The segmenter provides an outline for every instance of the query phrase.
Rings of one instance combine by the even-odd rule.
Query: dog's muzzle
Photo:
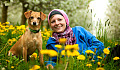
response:
[[[33,25],[36,25],[36,22],[33,22]]]

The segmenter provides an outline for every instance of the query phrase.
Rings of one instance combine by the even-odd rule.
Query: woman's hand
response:
[[[49,65],[53,70],[54,67],[50,64],[49,63],[46,67],[48,69],[49,69]]]

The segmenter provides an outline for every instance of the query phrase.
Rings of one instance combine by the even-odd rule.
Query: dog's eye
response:
[[[39,16],[37,19],[41,19]]]
[[[35,18],[31,16],[30,19],[31,19]]]

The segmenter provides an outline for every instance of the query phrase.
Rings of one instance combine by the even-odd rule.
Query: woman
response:
[[[104,48],[104,46],[102,42],[101,42],[94,36],[89,32],[82,27],[80,26],[76,26],[72,28],[69,26],[69,20],[67,15],[63,10],[55,9],[51,11],[48,16],[48,22],[52,30],[53,30],[52,37],[49,38],[47,42],[46,48],[48,49],[52,49],[56,51],[58,51],[56,47],[55,46],[56,44],[60,44],[58,40],[61,38],[67,38],[66,46],[68,44],[72,45],[75,44],[79,44],[79,49],[80,47],[79,53],[84,53],[84,55],[86,50],[90,50],[94,51],[95,47],[97,49],[96,54],[99,52],[98,56],[100,54]],[[53,56],[52,61],[48,61],[47,62],[47,69],[49,65],[50,66],[53,68],[54,64],[55,65],[54,63],[50,64],[52,63],[50,62],[56,62],[56,59],[58,58],[54,57]]]

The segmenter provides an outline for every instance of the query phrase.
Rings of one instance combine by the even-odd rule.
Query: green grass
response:
[[[11,26],[4,26],[0,24],[0,69],[4,69],[5,68],[7,70],[27,70],[31,69],[34,65],[39,65],[40,67],[40,69],[38,70],[47,70],[46,65],[45,67],[45,63],[42,67],[39,62],[39,58],[38,57],[35,59],[30,58],[29,56],[28,61],[26,64],[23,60],[22,56],[21,56],[18,58],[14,56],[8,56],[8,52],[13,45],[14,45],[16,41],[13,41],[13,39],[14,37],[17,41],[18,40],[20,36],[24,33],[25,29],[26,25],[25,27],[20,26],[22,27],[19,29],[17,29],[17,26],[15,26],[11,27],[11,30],[10,27]],[[112,60],[108,62],[105,61],[107,60],[100,59],[102,60],[98,60],[102,63],[99,65],[97,65],[97,62],[99,61],[93,62],[92,62],[90,58],[89,60],[89,57],[85,55],[86,59],[83,61],[77,59],[77,57],[72,57],[72,56],[68,58],[66,58],[66,62],[64,63],[65,58],[61,58],[62,62],[55,66],[53,70],[64,70],[66,67],[66,70],[96,70],[96,68],[101,67],[105,69],[106,70],[117,70],[120,68],[116,65],[118,64]],[[104,43],[105,47],[111,47],[111,48],[115,47],[116,41],[114,39],[110,40],[106,37],[105,33],[103,31],[103,35],[101,36],[97,35],[97,38]],[[51,35],[51,31],[45,29],[47,28],[44,27],[42,32],[43,36],[42,34],[43,40],[43,49],[46,49],[46,44],[48,39]],[[44,61],[47,61],[49,57],[46,55],[44,55]],[[86,64],[89,64],[87,63],[91,63],[92,66],[86,66]],[[37,50],[34,52],[38,54],[38,51]],[[108,57],[112,59],[114,57]],[[8,41],[11,39],[12,41]],[[15,33],[13,32],[16,31]],[[67,64],[68,61],[68,66]],[[20,27],[19,25],[18,27]],[[5,30],[6,28],[6,32]],[[22,31],[23,29],[24,31]]]

